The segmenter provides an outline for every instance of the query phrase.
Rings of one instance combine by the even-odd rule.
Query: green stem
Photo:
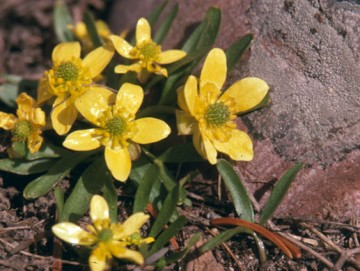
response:
[[[138,113],[137,116],[138,117],[146,117],[155,115],[160,114],[166,114],[170,115],[175,114],[175,108],[171,106],[159,105],[154,105],[156,106],[152,106],[145,108]]]

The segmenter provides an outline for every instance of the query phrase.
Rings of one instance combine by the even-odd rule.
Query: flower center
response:
[[[141,55],[146,59],[151,59],[155,58],[155,56],[161,53],[161,47],[155,43],[151,41],[146,43],[142,46],[141,45],[140,51]]]
[[[106,242],[112,239],[113,235],[112,231],[109,229],[102,229],[98,234],[98,239],[102,242]]]
[[[114,118],[110,120],[106,123],[106,127],[109,133],[115,136],[117,136],[122,135],[125,131],[127,127],[126,122],[123,118],[119,117],[114,117]]]
[[[141,243],[142,239],[142,237],[140,233],[136,232],[134,233],[129,236],[128,237],[128,243],[129,241],[132,245],[133,244],[137,245]]]
[[[79,70],[76,64],[70,61],[62,63],[61,63],[56,70],[56,77],[61,78],[65,81],[74,81],[78,79],[79,75]]]
[[[24,141],[30,136],[31,130],[31,126],[29,122],[25,120],[21,120],[17,122],[13,130],[12,129],[13,136],[17,139],[15,140]]]
[[[230,118],[230,112],[228,106],[221,102],[217,102],[208,106],[205,112],[204,116],[207,123],[211,125],[219,126],[225,124]]]

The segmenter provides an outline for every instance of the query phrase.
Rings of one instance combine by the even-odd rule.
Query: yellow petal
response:
[[[48,80],[44,77],[40,79],[39,84],[37,91],[37,102],[38,104],[42,104],[43,103],[49,99],[53,96],[48,90],[50,89],[50,86]]]
[[[33,132],[32,132],[31,136],[28,138],[28,142],[27,146],[31,153],[33,153],[37,152],[40,148],[43,141],[43,137],[41,136],[40,135],[41,131],[37,130]]]
[[[195,105],[197,101],[198,97],[198,83],[196,77],[195,77],[191,75],[187,80],[187,81],[184,88],[184,94],[186,103],[191,115],[194,115],[195,109],[196,111]]]
[[[98,86],[92,86],[90,89],[80,96],[75,100],[75,105],[77,109],[80,113],[83,116],[89,121],[95,125],[99,126],[100,125],[98,120],[105,110],[107,110],[110,104],[114,104],[117,95],[108,89]]]
[[[140,107],[142,103],[144,95],[143,90],[140,86],[129,83],[124,83],[121,87],[117,95],[116,102],[116,104],[125,108],[132,114],[136,113]]]
[[[123,228],[124,231],[122,233],[126,236],[128,236],[136,232],[138,232],[141,227],[149,220],[150,216],[145,214],[141,212],[139,212],[132,215],[122,224]]]
[[[77,116],[77,111],[74,105],[70,100],[70,99],[58,97],[55,101],[53,109],[51,115],[52,124],[55,131],[60,135],[66,134],[71,128]]]
[[[54,49],[52,53],[52,61],[55,62],[61,62],[70,61],[73,57],[76,58],[80,58],[81,49],[80,44],[79,42],[65,42],[58,44]]]
[[[32,119],[33,123],[38,125],[45,126],[46,122],[46,117],[44,111],[43,112],[41,108],[36,108],[34,111],[34,113],[32,117]]]
[[[123,182],[126,181],[130,173],[131,167],[131,161],[129,153],[127,149],[128,148],[117,149],[115,150],[109,147],[105,147],[105,158],[107,166],[111,172],[115,179]]]
[[[104,69],[107,66],[114,54],[114,50],[109,47],[102,46],[90,52],[83,60],[83,65],[89,68],[92,78],[93,78],[99,75]]]
[[[133,46],[129,44],[126,40],[120,37],[115,35],[111,35],[110,38],[113,43],[115,50],[122,56],[129,59],[134,59],[138,58],[136,54],[132,54],[130,53],[134,48]]]
[[[95,243],[95,237],[91,234],[78,226],[76,224],[68,222],[64,222],[56,224],[52,228],[52,232],[59,238],[64,241],[72,244],[85,245],[91,245]]]
[[[101,271],[108,270],[108,265],[107,261],[112,258],[112,257],[106,246],[102,243],[100,243],[91,253],[90,257],[89,258],[89,264],[91,271]]]
[[[31,120],[34,108],[35,100],[25,93],[23,92],[17,97],[16,101],[18,105],[17,114],[17,115],[20,119],[24,119]]]
[[[236,129],[232,129],[231,139],[227,142],[214,141],[214,145],[217,150],[230,156],[230,158],[236,161],[251,161],[253,158],[253,146],[252,141],[248,135],[244,132]]]
[[[167,64],[175,62],[185,57],[186,56],[186,52],[179,50],[169,50],[167,51],[161,52],[160,54],[156,56],[155,61],[156,62],[160,64]]]
[[[129,72],[129,71],[133,71],[137,73],[141,72],[142,68],[142,67],[139,63],[135,63],[131,65],[117,65],[115,68],[115,73],[123,74]]]
[[[134,250],[129,249],[125,247],[117,245],[116,243],[112,244],[108,244],[110,245],[108,246],[111,252],[111,254],[115,256],[116,258],[129,260],[139,265],[143,265],[144,261],[142,254]]]
[[[186,103],[185,98],[184,87],[179,87],[177,90],[177,101],[180,108],[185,111],[189,111],[188,107]]]
[[[96,131],[98,129],[88,129],[86,130],[78,130],[69,134],[63,143],[63,146],[69,149],[77,151],[83,151],[92,150],[97,148],[101,146],[101,144],[98,138]]]
[[[193,142],[194,146],[197,151],[203,158],[207,160],[206,154],[204,148],[204,146],[199,129],[197,126],[194,130],[193,138]]]
[[[8,114],[3,112],[0,112],[0,128],[2,128],[6,130],[10,130],[14,128],[17,121],[18,120],[16,116],[12,114]]]
[[[109,218],[109,207],[105,199],[102,197],[98,195],[94,195],[91,199],[90,206],[90,216],[92,221],[94,222],[100,220],[108,220]]]
[[[193,134],[195,130],[194,130],[197,124],[197,123],[194,117],[192,116],[187,112],[180,110],[176,110],[176,122],[178,133],[178,134],[183,135],[189,135]]]
[[[137,132],[131,139],[133,141],[137,143],[143,144],[147,144],[159,141],[166,137],[170,134],[171,130],[169,126],[163,121],[155,118],[149,118],[144,118],[136,120],[135,121]]]
[[[213,84],[220,90],[225,82],[227,70],[226,57],[224,51],[218,48],[213,48],[209,53],[206,59],[201,72],[200,81],[200,90],[205,84],[209,83]]]
[[[232,85],[229,89],[228,88],[220,98],[221,101],[225,101],[231,98],[236,104],[235,109],[236,113],[246,111],[254,107],[260,103],[264,98],[268,92],[269,88],[267,83],[261,79],[254,77],[249,77],[238,81]]]
[[[136,30],[136,44],[139,45],[142,43],[142,42],[151,40],[151,28],[148,22],[145,18],[140,18],[137,23]]]

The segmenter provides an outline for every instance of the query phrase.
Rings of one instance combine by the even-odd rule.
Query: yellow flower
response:
[[[17,113],[17,118],[15,115],[2,112],[0,112],[0,127],[6,130],[11,130],[12,134],[12,141],[19,141],[23,142],[27,141],[27,146],[31,153],[37,152],[41,146],[43,139],[41,136],[41,127],[45,126],[45,114],[40,108],[36,107],[36,101],[25,93],[21,93],[17,98],[16,101],[18,105]]]
[[[53,50],[52,54],[53,68],[44,72],[44,77],[41,79],[38,90],[38,102],[42,103],[55,96],[56,98],[53,104],[53,109],[51,116],[53,127],[58,134],[62,135],[69,131],[77,116],[77,112],[74,103],[81,95],[87,91],[92,90],[91,86],[93,79],[100,74],[109,62],[114,54],[113,50],[104,47],[100,47],[92,51],[83,59],[79,58],[81,49],[79,42],[66,42],[58,44]]]
[[[109,216],[109,208],[105,199],[100,196],[96,195],[92,197],[90,204],[90,217],[92,221],[92,225],[87,225],[86,231],[73,223],[67,222],[58,223],[52,227],[53,233],[59,238],[66,242],[76,245],[89,246],[92,250],[89,260],[89,264],[92,271],[101,271],[108,268],[108,262],[114,257],[129,260],[141,265],[144,263],[144,258],[138,251],[128,248],[128,246],[135,246],[145,243],[150,243],[155,240],[151,237],[142,239],[139,230],[148,220],[150,216],[141,212],[133,214],[123,223],[111,223]],[[132,242],[133,238],[132,236],[136,236],[136,242]]]
[[[112,41],[115,48],[120,55],[131,60],[136,60],[138,61],[131,65],[119,65],[115,67],[115,72],[121,74],[130,71],[136,71],[138,74],[144,69],[149,72],[167,76],[167,70],[161,67],[162,64],[169,64],[177,61],[186,56],[186,52],[179,50],[170,50],[162,52],[161,50],[161,46],[155,43],[151,38],[151,29],[148,21],[144,18],[139,18],[136,28],[136,46],[134,47],[121,37],[115,35],[111,35],[110,38]]]
[[[140,153],[140,148],[138,144],[147,144],[156,142],[168,136],[170,132],[170,128],[164,121],[153,118],[147,118],[135,119],[135,115],[139,108],[143,100],[144,95],[141,87],[128,83],[124,83],[120,89],[117,95],[106,89],[101,87],[96,87],[97,90],[93,93],[87,92],[75,101],[77,107],[79,111],[86,119],[99,128],[76,131],[68,135],[63,144],[67,148],[78,151],[83,151],[96,149],[102,145],[105,146],[105,158],[107,165],[116,180],[124,181],[128,178],[131,168],[131,161],[137,158]]]
[[[246,111],[253,108],[263,100],[267,93],[269,88],[266,82],[258,78],[250,77],[240,80],[235,83],[222,94],[221,89],[225,81],[227,72],[226,57],[225,53],[220,49],[216,48],[211,50],[206,59],[201,73],[199,82],[195,76],[189,76],[184,88],[179,91],[178,100],[178,104],[182,110],[177,110],[176,115],[178,132],[182,135],[193,135],[193,142],[196,149],[200,154],[212,164],[217,163],[217,152],[221,152],[229,155],[231,159],[239,161],[250,161],[253,157],[253,150],[252,141],[246,133],[237,129],[235,124],[236,114]]]

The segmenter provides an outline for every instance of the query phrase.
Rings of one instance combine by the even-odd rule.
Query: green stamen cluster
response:
[[[205,112],[205,119],[208,124],[218,126],[225,124],[229,120],[230,116],[230,112],[228,106],[221,102],[217,102],[219,103],[215,103],[208,106]]]
[[[29,122],[25,120],[21,120],[17,122],[16,125],[12,131],[13,136],[16,140],[23,141],[24,141],[30,136],[31,132],[31,126]]]
[[[123,118],[119,117],[114,117],[113,119],[109,120],[106,124],[106,128],[111,135],[117,136],[121,135],[125,132],[126,128],[127,127],[126,122]]]
[[[68,61],[70,62],[65,62],[59,65],[57,69],[56,70],[56,75],[58,78],[62,78],[65,81],[74,81],[78,79],[79,75],[79,70],[75,63]]]
[[[109,229],[105,229],[101,230],[98,234],[98,239],[103,242],[106,242],[112,239],[113,235],[112,231]]]
[[[144,45],[144,46],[140,48],[141,55],[143,55],[145,59],[151,59],[153,58],[160,53],[161,53],[161,49],[160,46],[153,42],[149,42]]]

